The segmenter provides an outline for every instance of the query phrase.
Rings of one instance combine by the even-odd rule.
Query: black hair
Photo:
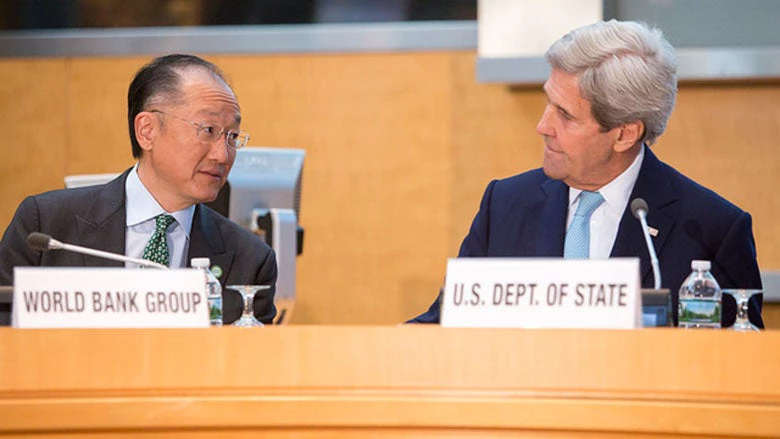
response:
[[[207,70],[227,84],[224,74],[216,65],[194,55],[182,54],[172,54],[156,58],[137,71],[129,87],[127,99],[128,107],[128,125],[132,149],[133,158],[139,158],[142,150],[135,134],[135,117],[141,112],[146,110],[152,99],[162,96],[174,100],[180,96],[181,71],[193,67]]]

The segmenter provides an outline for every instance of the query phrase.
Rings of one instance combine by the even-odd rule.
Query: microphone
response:
[[[636,198],[631,202],[630,206],[632,214],[640,221],[648,250],[654,275],[654,289],[660,289],[661,281],[660,267],[656,252],[649,233],[649,229],[646,218],[648,210],[648,204],[643,198]]]
[[[129,262],[137,264],[141,266],[163,269],[168,269],[167,266],[147,260],[134,258],[112,253],[64,243],[54,239],[50,236],[39,232],[31,232],[27,238],[27,244],[33,249],[42,251],[55,250],[65,250],[74,252],[122,262]]]

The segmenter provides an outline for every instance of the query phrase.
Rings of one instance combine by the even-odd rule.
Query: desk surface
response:
[[[626,331],[459,329],[412,325],[401,327],[291,327],[146,330],[22,330],[0,327],[0,435],[30,433],[46,436],[64,431],[137,433],[153,431],[177,432],[177,437],[246,437],[250,433],[266,437],[403,437],[424,432],[426,437],[452,437],[455,433],[473,437],[501,437],[522,432],[541,437],[633,437],[644,434],[665,437],[688,435],[735,437],[772,437],[780,433],[780,332],[746,333],[668,329]]]

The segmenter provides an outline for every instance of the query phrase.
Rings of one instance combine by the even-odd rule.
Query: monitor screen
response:
[[[253,209],[265,209],[276,208],[293,209],[299,222],[300,216],[300,206],[302,171],[305,154],[304,150],[296,149],[261,147],[246,147],[237,151],[236,159],[225,185],[220,192],[216,200],[206,204],[248,230],[253,230],[252,217]]]

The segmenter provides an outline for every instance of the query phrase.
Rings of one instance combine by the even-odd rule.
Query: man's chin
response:
[[[216,195],[210,196],[202,198],[199,202],[202,203],[208,203],[212,202],[216,200],[218,196],[218,194]]]
[[[208,203],[212,202],[216,200],[219,194],[219,190],[212,190],[210,191],[205,191],[200,194],[197,198],[197,202],[200,203]]]
[[[214,201],[218,196],[221,190],[225,183],[225,181],[222,181],[218,183],[215,182],[205,187],[202,187],[201,195],[202,195],[200,203],[201,202],[205,203]]]
[[[545,175],[550,178],[556,180],[560,180],[564,178],[564,175],[558,170],[553,167],[546,164],[545,165],[544,163],[542,168]]]

